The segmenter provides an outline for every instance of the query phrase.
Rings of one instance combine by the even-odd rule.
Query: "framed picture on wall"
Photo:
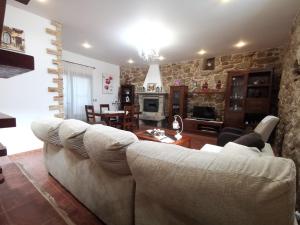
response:
[[[156,83],[148,83],[147,86],[147,92],[155,92],[156,90]]]
[[[22,30],[6,26],[4,26],[3,29],[1,43],[1,48],[7,49],[19,52],[25,52],[25,44],[24,31]]]
[[[103,74],[102,77],[102,83],[103,87],[102,85],[103,94],[113,94],[113,90],[114,82],[113,75],[109,74]]]

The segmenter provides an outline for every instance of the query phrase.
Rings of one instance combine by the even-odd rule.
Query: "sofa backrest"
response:
[[[64,120],[56,118],[53,118],[49,119],[45,119],[32,122],[31,127],[31,128],[33,132],[36,136],[38,138],[42,141],[56,145],[61,146],[62,146],[62,144],[59,137],[59,130],[60,126]]]
[[[95,163],[104,168],[113,172],[124,175],[131,174],[127,161],[126,154],[127,148],[129,145],[138,141],[138,139],[135,134],[127,131],[121,130],[115,128],[102,125],[93,125],[88,128],[84,136],[84,144],[90,157]]]
[[[151,224],[162,225],[166,224],[179,225],[185,224],[226,225],[267,225],[271,224],[282,225],[292,225],[294,221],[295,193],[295,166],[292,160],[269,156],[256,157],[255,155],[231,154],[231,152],[223,151],[219,153],[210,153],[189,149],[174,145],[142,141],[129,146],[127,152],[127,158],[131,172],[136,182],[136,193],[135,212],[136,224]]]
[[[95,164],[100,166],[105,169],[118,174],[125,175],[131,174],[127,161],[126,154],[127,147],[131,144],[137,142],[138,138],[133,133],[102,125],[90,125],[82,121],[70,119],[71,120],[50,119],[32,122],[32,129],[35,135],[44,142],[56,145],[61,146],[80,155],[84,158],[90,158]]]

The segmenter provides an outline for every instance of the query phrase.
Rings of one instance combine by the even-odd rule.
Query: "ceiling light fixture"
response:
[[[92,47],[88,42],[85,42],[81,45],[85,48],[88,49]]]
[[[231,1],[232,0],[221,0],[222,3],[227,3]]]
[[[155,61],[160,60],[160,56],[159,51],[160,53],[161,48],[171,45],[173,42],[173,34],[170,29],[169,29],[161,23],[156,21],[148,20],[141,20],[141,21],[133,25],[126,29],[123,35],[124,41],[128,44],[135,47],[138,51],[139,56],[146,61]]]
[[[131,59],[130,58],[127,62],[130,64],[133,64],[135,62]]]
[[[165,57],[163,56],[159,56],[159,60],[161,61],[165,59]]]
[[[234,45],[236,48],[241,48],[247,45],[248,44],[244,41],[240,41]]]
[[[45,3],[49,0],[36,0],[41,3]]]
[[[207,53],[204,49],[201,49],[198,53],[199,55],[203,55]]]

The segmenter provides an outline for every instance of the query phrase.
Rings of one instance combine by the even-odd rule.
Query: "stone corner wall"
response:
[[[175,80],[180,80],[181,84],[189,86],[188,108],[188,112],[192,111],[193,106],[199,105],[204,106],[212,106],[216,108],[218,116],[221,120],[224,116],[225,97],[224,94],[214,94],[206,95],[193,92],[196,88],[201,88],[203,83],[207,82],[210,89],[215,89],[216,83],[220,80],[222,84],[222,89],[225,90],[226,88],[227,77],[228,71],[235,70],[263,69],[274,68],[275,75],[274,80],[275,86],[279,86],[281,74],[281,69],[282,54],[284,51],[284,47],[275,47],[277,48],[272,48],[255,51],[224,55],[215,57],[215,70],[203,70],[204,59],[202,58],[160,65],[160,69],[163,83],[166,91],[169,92],[169,87],[174,84]],[[148,66],[124,65],[120,67],[121,75],[121,84],[130,83],[135,85],[138,90],[142,86],[148,70]],[[275,111],[277,111],[277,101],[275,101],[274,104]],[[275,93],[276,99],[277,99],[277,93]]]
[[[279,114],[280,121],[277,128],[275,144],[275,149],[279,155],[291,159],[295,162],[298,176],[299,176],[300,148],[300,76],[295,74],[295,63],[297,58],[296,54],[298,49],[300,49],[300,14],[299,12],[293,23],[290,36],[290,40],[284,55],[282,66],[282,77],[280,85],[278,110]],[[297,198],[297,202],[298,208],[300,205],[300,193],[298,189]]]

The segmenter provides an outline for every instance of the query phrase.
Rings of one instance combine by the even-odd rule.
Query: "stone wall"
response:
[[[189,86],[188,110],[190,113],[194,105],[209,106],[216,107],[219,117],[223,118],[225,100],[224,102],[224,94],[216,93],[218,94],[198,94],[192,91],[197,88],[201,88],[202,84],[206,82],[208,83],[210,89],[215,89],[216,83],[219,79],[222,84],[222,90],[226,90],[227,75],[228,71],[233,70],[263,69],[270,68],[275,68],[275,83],[279,84],[281,73],[281,68],[282,48],[274,48],[257,51],[249,52],[215,57],[215,70],[203,70],[204,59],[197,59],[168,64],[162,64],[160,67],[161,74],[164,86],[166,91],[169,92],[169,87],[174,84],[174,80],[180,80],[181,84]],[[148,66],[140,67],[129,65],[121,66],[121,84],[128,83],[136,85],[137,90],[142,87],[148,70]]]
[[[279,152],[285,157],[290,158],[294,160],[296,164],[298,173],[299,175],[300,149],[300,76],[295,74],[295,67],[296,55],[297,51],[300,47],[300,15],[299,13],[295,20],[292,28],[290,41],[287,47],[287,50],[283,59],[283,66],[282,79],[280,84],[279,101],[279,106],[278,104],[280,121],[277,131],[276,140],[276,146]],[[298,208],[300,205],[300,193],[298,188],[298,198],[297,202]]]

